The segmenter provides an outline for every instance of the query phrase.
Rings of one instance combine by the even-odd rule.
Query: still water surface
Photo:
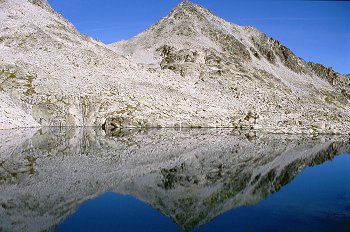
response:
[[[112,135],[107,135],[102,131],[91,129],[72,129],[60,130],[56,129],[4,131],[0,133],[0,231],[345,231],[350,231],[350,154],[349,139],[335,136],[268,135],[224,130],[191,130],[179,131],[171,130],[121,131]]]
[[[319,166],[306,169],[291,182],[280,191],[271,195],[254,206],[245,206],[230,210],[207,224],[194,230],[197,231],[345,231],[350,231],[350,155],[345,154],[335,158],[333,162],[327,162]],[[56,230],[59,231],[139,231],[182,231],[171,220],[147,204],[130,196],[113,193],[107,193],[85,203]]]

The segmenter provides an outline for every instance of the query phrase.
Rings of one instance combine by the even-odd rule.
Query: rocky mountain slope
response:
[[[221,99],[220,104],[223,109],[235,112],[233,124],[240,125],[249,110],[260,123],[253,120],[259,126],[278,126],[285,127],[306,126],[325,127],[324,122],[332,120],[349,110],[349,91],[350,83],[349,79],[337,73],[331,68],[327,68],[319,64],[304,61],[278,41],[270,38],[253,27],[243,27],[224,21],[200,6],[184,1],[179,5],[167,16],[144,32],[127,41],[123,41],[109,45],[113,50],[129,59],[159,72],[178,74],[179,79],[191,81],[195,89],[204,89],[211,85],[210,92]],[[348,118],[344,120],[341,115],[338,122],[348,124]],[[309,123],[303,119],[309,118]],[[333,119],[327,117],[331,114]]]
[[[103,130],[91,129],[68,128],[64,129],[44,128],[45,129],[7,130],[0,132],[0,221],[0,231],[52,231],[80,206],[84,202],[107,192],[112,192],[131,195],[150,205],[173,220],[183,229],[190,230],[206,223],[228,210],[244,205],[255,204],[287,184],[307,166],[313,166],[332,159],[338,154],[350,151],[349,141],[341,136],[323,136],[252,134],[240,134],[231,129],[176,130],[170,129],[137,131],[123,130],[114,137],[106,136]]]
[[[1,0],[0,5],[0,109],[0,129],[19,127],[52,126],[102,126],[107,129],[126,127],[228,127],[262,129],[269,132],[308,133],[321,132],[348,133],[350,127],[349,108],[349,79],[321,65],[306,62],[297,57],[279,42],[268,37],[251,27],[241,27],[224,21],[203,8],[188,2],[181,3],[169,15],[143,33],[130,40],[108,46],[81,34],[66,20],[54,11],[45,0]]]

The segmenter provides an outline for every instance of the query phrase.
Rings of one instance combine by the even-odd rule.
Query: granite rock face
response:
[[[287,48],[252,27],[243,27],[222,20],[204,8],[186,1],[180,4],[166,17],[144,32],[129,40],[107,45],[81,34],[65,18],[53,11],[46,0],[2,0],[0,5],[0,99],[4,107],[0,107],[0,129],[20,127],[53,126],[98,126],[110,130],[129,127],[231,127],[287,133],[348,133],[350,127],[349,108],[349,79],[321,65],[306,62],[296,56]]]
[[[52,231],[79,207],[84,202],[107,192],[112,192],[131,195],[150,205],[171,219],[185,230],[191,230],[212,220],[219,215],[236,207],[255,204],[270,194],[279,190],[301,172],[305,167],[317,165],[332,159],[338,154],[350,152],[349,139],[341,136],[270,135],[272,134],[239,133],[235,130],[226,129],[176,130],[172,129],[134,130],[121,130],[113,136],[106,135],[104,131],[96,129],[60,128],[46,128],[44,129],[8,130],[0,132],[0,220],[0,231]]]

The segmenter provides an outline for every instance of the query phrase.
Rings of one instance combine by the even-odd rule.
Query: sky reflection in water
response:
[[[110,135],[96,128],[45,128],[40,130],[35,129],[0,131],[0,231],[20,232],[27,231],[193,231],[349,231],[350,191],[350,155],[340,155],[350,152],[349,139],[338,136],[277,135],[222,129],[175,130],[171,129],[151,130],[126,130]]]
[[[337,157],[332,161],[328,161],[320,165],[308,168],[303,171],[290,183],[277,192],[272,194],[254,206],[243,206],[229,211],[219,216],[207,224],[195,229],[195,231],[289,231],[350,231],[350,154],[345,154]],[[130,196],[113,193],[107,193],[83,204],[74,215],[70,216],[63,224],[58,227],[57,231],[182,231],[171,220],[148,205]]]

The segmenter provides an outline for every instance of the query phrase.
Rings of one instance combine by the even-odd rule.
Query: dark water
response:
[[[243,206],[226,212],[207,224],[196,229],[195,231],[291,231],[350,231],[350,155],[345,154],[335,158],[333,162],[327,162],[321,165],[307,169],[297,176],[293,181],[278,192],[271,195],[254,206]],[[107,193],[85,203],[56,230],[59,231],[143,231],[182,231],[171,220],[147,204],[133,197],[114,193]]]
[[[90,129],[46,129],[38,131],[32,130],[2,131],[0,137],[0,231],[206,231],[350,231],[350,154],[349,138],[330,136],[271,135],[241,132],[229,130],[193,130],[177,131],[173,130],[121,131],[113,135],[107,135],[102,131]]]

